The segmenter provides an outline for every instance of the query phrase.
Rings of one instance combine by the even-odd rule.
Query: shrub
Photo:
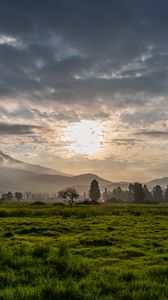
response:
[[[36,201],[30,204],[32,205],[36,205],[41,206],[46,205],[46,203],[42,201]]]

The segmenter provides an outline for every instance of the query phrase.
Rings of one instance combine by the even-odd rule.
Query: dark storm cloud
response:
[[[35,129],[40,129],[38,128],[40,127],[31,125],[23,124],[14,124],[0,123],[0,135],[26,135],[33,134]]]
[[[149,0],[135,1],[131,0],[109,1],[94,0],[90,1],[68,1],[64,0],[50,1],[25,1],[1,1],[0,22],[0,34],[16,40],[12,42],[0,42],[0,96],[21,97],[36,101],[45,100],[68,102],[96,101],[100,97],[116,106],[132,106],[141,103],[135,95],[142,92],[151,97],[155,95],[167,95],[168,89],[167,81],[168,77],[168,71],[166,67],[168,56],[167,50],[168,46],[167,36],[168,22],[168,2],[163,0]],[[121,96],[120,99],[115,97],[119,92]],[[143,104],[146,101],[144,97]]]

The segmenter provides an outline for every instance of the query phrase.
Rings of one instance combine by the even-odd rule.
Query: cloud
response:
[[[168,131],[161,131],[153,130],[151,131],[141,131],[136,133],[136,135],[149,136],[147,137],[156,138],[167,138],[168,136]]]
[[[9,45],[15,45],[16,43],[16,39],[12,37],[4,35],[0,35],[0,45],[6,44]]]
[[[135,144],[143,142],[143,140],[134,138],[121,138],[119,139],[114,139],[113,138],[112,143],[115,143],[117,145],[135,145]]]
[[[132,106],[137,104],[135,94],[144,93],[151,96],[158,94],[165,95],[168,91],[166,78],[167,72],[166,64],[168,57],[166,50],[167,46],[167,5],[165,1],[144,1],[140,3],[125,0],[117,4],[107,0],[106,5],[96,1],[86,1],[81,4],[74,0],[68,4],[67,1],[51,1],[42,3],[37,0],[35,4],[32,0],[25,7],[20,0],[16,4],[11,1],[4,2],[0,16],[1,39],[3,42],[0,46],[0,57],[2,68],[0,87],[0,97],[8,96],[23,97],[29,100],[44,101],[72,102],[95,101],[100,98],[117,106],[123,105]],[[12,47],[16,40],[20,42],[24,47]],[[115,95],[120,94],[121,101]],[[22,27],[20,21],[22,15]],[[158,8],[161,13],[157,14]]]
[[[0,123],[0,135],[30,135],[34,133],[34,130],[39,129],[39,126],[36,126],[24,124],[14,124]]]
[[[97,120],[101,122],[104,129],[104,141],[102,147],[107,147],[97,162],[101,160],[101,169],[114,160],[105,160],[106,155],[114,154],[122,163],[116,162],[115,171],[123,166],[126,158],[131,169],[131,161],[140,158],[142,168],[146,168],[142,153],[143,146],[148,156],[151,148],[150,137],[166,137],[168,114],[167,106],[168,96],[168,87],[167,83],[168,73],[168,41],[167,37],[168,3],[164,0],[147,0],[137,1],[133,0],[113,1],[109,0],[105,1],[90,0],[80,1],[76,0],[20,1],[7,0],[1,2],[0,19],[0,113],[1,120],[0,132],[6,152],[8,152],[8,139],[7,135],[11,135],[13,151],[20,152],[20,150],[37,153],[43,163],[45,157],[46,165],[51,155],[51,165],[56,164],[54,157],[55,151],[58,156],[67,156],[62,138],[62,130],[67,128],[71,123],[83,120]],[[164,148],[160,149],[156,139],[151,140],[155,145],[151,161],[155,161],[158,153],[163,156]]]
[[[120,120],[124,123],[130,124],[131,125],[135,127],[138,126],[148,126],[156,123],[157,122],[161,122],[165,121],[166,122],[168,117],[168,113],[166,109],[166,105],[164,103],[165,99],[159,99],[153,98],[153,101],[148,101],[146,106],[139,107],[135,108],[132,112],[126,111],[123,112],[120,116]],[[159,101],[159,108],[161,105],[162,109],[155,110],[154,105],[158,105],[157,101],[158,103]]]

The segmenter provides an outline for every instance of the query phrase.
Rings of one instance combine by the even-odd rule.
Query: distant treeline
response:
[[[146,185],[143,185],[137,182],[133,184],[130,184],[128,190],[122,190],[121,187],[114,188],[113,191],[108,191],[106,188],[105,191],[102,195],[104,202],[109,203],[118,203],[122,202],[135,203],[164,203],[162,202],[168,203],[168,187],[163,191],[160,185],[156,185],[151,192]]]
[[[120,187],[115,188],[111,191],[106,188],[102,195],[99,188],[98,180],[93,180],[90,185],[89,194],[89,199],[84,198],[82,203],[88,203],[99,204],[99,202],[112,203],[147,203],[151,204],[160,203],[168,203],[168,186],[163,191],[160,185],[155,186],[152,191],[149,191],[147,185],[143,185],[137,182],[129,185],[128,190],[124,190]],[[73,188],[70,187],[66,189],[59,191],[56,196],[55,200],[66,201],[71,206],[73,206],[75,202],[81,202],[81,199],[79,200],[80,197],[77,191]],[[2,194],[0,199],[2,202],[6,202],[26,200],[21,192],[17,192],[13,193],[10,192]],[[43,201],[47,199],[41,199],[42,194],[38,194],[34,196],[40,196],[30,200]]]
[[[5,201],[9,202],[13,200],[20,201],[23,199],[23,194],[20,192],[15,192],[13,195],[13,193],[9,191],[10,192],[4,193],[2,194],[0,200],[5,202]]]

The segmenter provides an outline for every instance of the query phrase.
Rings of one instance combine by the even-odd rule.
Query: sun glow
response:
[[[91,156],[99,152],[101,145],[103,135],[102,134],[102,129],[101,124],[95,121],[83,120],[78,123],[73,124],[68,127],[64,133],[64,139],[68,144],[68,149],[72,154],[81,155],[86,155]]]

